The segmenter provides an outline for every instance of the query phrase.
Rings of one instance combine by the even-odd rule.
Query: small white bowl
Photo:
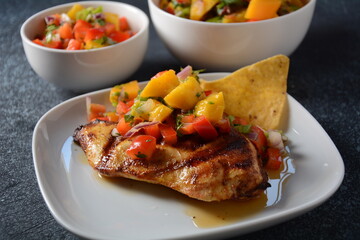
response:
[[[116,84],[125,80],[138,69],[144,58],[147,48],[148,42],[149,20],[146,14],[141,10],[128,4],[118,2],[104,1],[86,1],[78,3],[86,7],[93,7],[102,6],[105,12],[109,12],[116,13],[120,16],[125,16],[127,19],[131,28],[136,34],[126,41],[110,46],[97,49],[68,51],[59,49],[53,49],[41,46],[32,42],[35,37],[43,32],[45,28],[44,17],[56,13],[61,13],[66,12],[73,6],[75,2],[56,6],[42,11],[34,15],[25,21],[21,28],[20,32],[25,53],[29,63],[35,72],[42,78],[63,88],[78,92],[84,92],[107,87]]]
[[[311,0],[303,7],[296,11],[286,15],[271,19],[254,22],[236,23],[214,23],[197,21],[181,18],[168,13],[159,8],[159,0],[148,0],[151,19],[158,34],[172,54],[185,64],[189,64],[198,68],[206,68],[206,70],[227,71],[234,71],[241,67],[277,54],[283,54],[289,56],[299,45],[302,41],[308,29],[311,22],[315,6],[316,0]]]

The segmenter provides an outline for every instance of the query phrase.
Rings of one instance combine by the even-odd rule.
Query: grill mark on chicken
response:
[[[266,173],[263,169],[255,147],[242,135],[236,132],[232,132],[227,135],[222,135],[212,142],[204,142],[198,137],[184,137],[174,146],[158,145],[153,158],[149,160],[140,159],[136,160],[131,159],[124,153],[130,144],[130,140],[111,136],[111,131],[117,124],[100,121],[95,121],[86,125],[81,126],[75,130],[74,141],[79,143],[86,154],[90,165],[104,175],[112,177],[124,177],[164,185],[197,199],[205,201],[218,201],[228,199],[246,199],[256,197],[269,186]]]

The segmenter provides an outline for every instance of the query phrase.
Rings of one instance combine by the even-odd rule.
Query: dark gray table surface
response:
[[[336,193],[322,205],[307,213],[289,221],[263,230],[240,236],[235,239],[359,239],[360,233],[360,186],[360,134],[360,0],[318,0],[313,20],[308,33],[301,45],[291,56],[291,65],[288,82],[288,92],[310,112],[324,128],[334,142],[343,158],[346,170],[345,177],[342,184]],[[54,106],[77,95],[71,92],[61,89],[39,78],[31,68],[26,59],[22,46],[19,32],[22,23],[33,14],[43,9],[66,2],[65,0],[0,0],[0,120],[1,124],[0,139],[0,239],[77,239],[77,237],[58,224],[51,215],[41,195],[37,182],[33,165],[32,152],[32,136],[35,125],[41,116]],[[141,68],[129,79],[145,80],[158,71],[171,68],[178,69],[182,65],[166,50],[151,25],[149,49]],[[147,0],[127,0],[132,4],[144,9],[148,15]]]

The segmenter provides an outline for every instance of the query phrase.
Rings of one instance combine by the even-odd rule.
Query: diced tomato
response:
[[[182,116],[181,122],[184,123],[193,123],[195,119],[195,115],[191,114],[190,115],[186,115]]]
[[[116,31],[109,34],[109,39],[110,37],[113,41],[120,42],[124,41],[130,38],[131,36],[132,35],[128,32],[124,32]]]
[[[170,126],[165,124],[161,124],[159,125],[160,129],[160,132],[163,138],[165,143],[171,145],[175,144],[177,141],[177,134],[173,127]]]
[[[182,124],[180,128],[179,127],[179,132],[184,135],[187,135],[195,133],[196,131],[193,125],[194,119],[195,121],[195,116],[192,114],[188,115],[186,115],[182,116],[181,122]]]
[[[88,30],[91,29],[91,24],[83,20],[77,20],[76,24],[74,26],[73,30],[75,39],[79,40],[83,40],[84,39],[86,35]]]
[[[105,32],[101,29],[96,28],[93,28],[89,29],[86,33],[86,34],[84,38],[84,42],[87,42],[93,40],[99,39],[103,37],[104,35],[105,37]]]
[[[276,148],[268,148],[266,151],[267,162],[265,166],[268,169],[274,170],[278,170],[280,168],[282,161],[280,150]]]
[[[263,131],[263,130],[256,126],[251,126],[251,133],[249,134],[254,134],[256,135],[254,139],[252,137],[251,140],[252,142],[256,147],[259,153],[262,157],[264,157],[265,149],[267,144],[267,140],[265,135]]]
[[[45,41],[44,46],[51,48],[57,49],[61,49],[62,47],[62,42],[60,41],[49,41],[51,42],[46,42]]]
[[[101,104],[93,103],[91,103],[90,106],[90,112],[95,113],[105,113],[106,111],[106,106]]]
[[[174,129],[176,129],[176,121],[173,115],[171,115],[163,121],[163,123],[169,126]]]
[[[218,135],[217,131],[215,128],[208,119],[204,116],[200,116],[195,119],[193,124],[196,131],[204,140],[211,140],[215,139]]]
[[[149,135],[155,137],[156,139],[160,139],[161,138],[161,134],[159,126],[159,124],[155,124],[155,125],[148,126],[143,128],[146,135]]]
[[[120,115],[123,115],[127,113],[130,109],[130,107],[125,103],[121,101],[119,101],[116,108],[116,112]]]
[[[215,124],[218,128],[221,133],[229,133],[231,131],[231,127],[229,119],[225,118],[224,118],[220,120]]]
[[[125,119],[123,116],[119,121],[116,128],[117,128],[118,132],[123,136],[124,135],[132,128],[130,123],[125,121]]]
[[[93,26],[88,22],[80,19],[78,20],[77,20],[74,26],[73,30],[75,31],[79,28],[83,27],[87,28],[91,28]]]
[[[208,96],[212,93],[212,90],[208,90],[204,91],[205,95]]]
[[[119,20],[119,25],[120,31],[124,31],[122,32],[130,30],[130,28],[126,17],[120,17]]]
[[[137,135],[133,140],[126,152],[129,157],[133,159],[143,159],[150,160],[152,156],[156,149],[156,138],[152,136],[146,135]]]
[[[71,24],[66,22],[67,23],[65,23],[59,27],[58,32],[59,33],[61,38],[64,39],[69,39],[73,38],[73,36]]]
[[[34,39],[33,42],[39,45],[44,46],[43,42],[39,39]]]
[[[96,120],[94,119],[99,119],[103,120],[105,119],[100,119],[104,117],[104,113],[106,112],[106,108],[105,106],[101,104],[91,103],[89,107],[89,113],[88,120],[91,121]]]
[[[71,39],[68,44],[67,48],[65,49],[70,50],[80,50],[82,48],[82,44],[81,41],[80,41],[76,39]]]
[[[129,109],[130,111],[130,109],[133,105],[134,103],[134,99],[127,101],[126,104]]]
[[[105,33],[108,35],[115,31],[116,31],[116,29],[115,24],[111,23],[106,23],[104,27],[105,29]]]
[[[247,125],[248,125],[248,122],[246,120],[239,117],[235,117],[235,118],[232,123],[234,124]]]

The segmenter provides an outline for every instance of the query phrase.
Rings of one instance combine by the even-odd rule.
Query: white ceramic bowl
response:
[[[227,71],[233,71],[241,67],[277,54],[290,55],[299,45],[302,41],[308,29],[311,22],[315,6],[316,0],[309,0],[308,4],[302,8],[292,13],[276,18],[256,22],[236,23],[213,23],[197,21],[181,18],[168,13],[162,10],[158,6],[159,0],[148,0],[151,19],[159,36],[172,54],[185,64],[189,64],[198,68],[206,68],[206,70]]]
[[[138,8],[124,3],[107,1],[88,1],[79,3],[86,7],[94,6],[92,7],[102,6],[105,12],[112,12],[126,17],[132,30],[137,33],[126,41],[107,47],[97,49],[69,51],[43,47],[32,42],[36,35],[41,34],[45,28],[44,18],[50,14],[67,12],[74,3],[70,3],[57,6],[44,10],[34,15],[25,21],[21,28],[20,32],[25,53],[29,63],[35,72],[42,78],[61,87],[78,92],[84,92],[107,87],[126,80],[132,74],[136,71],[142,62],[147,49],[149,20],[146,14]]]

